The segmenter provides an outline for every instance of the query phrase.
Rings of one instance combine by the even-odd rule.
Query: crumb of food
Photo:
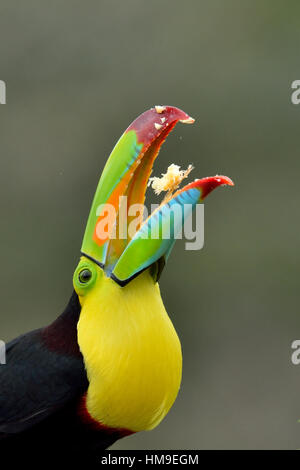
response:
[[[195,121],[195,119],[191,117],[186,118],[188,119],[184,119],[180,120],[181,123],[188,124],[193,124]]]
[[[154,127],[158,130],[162,128],[163,127],[162,124],[156,123],[154,123]]]
[[[148,186],[152,186],[154,191],[158,196],[162,192],[167,192],[167,196],[171,195],[174,191],[174,190],[178,188],[183,179],[187,178],[190,173],[194,167],[190,164],[186,170],[180,170],[180,166],[172,164],[168,167],[166,174],[162,174],[162,177],[151,177],[148,182]]]
[[[166,106],[160,106],[159,105],[155,106],[155,108],[156,112],[160,114],[164,112],[166,108],[164,107]]]
[[[161,117],[161,122],[164,123],[166,119],[164,116],[162,119]]]

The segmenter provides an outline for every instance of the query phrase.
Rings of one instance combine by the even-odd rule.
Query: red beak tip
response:
[[[221,185],[225,185],[234,186],[234,183],[229,177],[221,175],[217,175],[214,177],[216,182],[217,182]]]
[[[185,189],[189,189],[194,187],[199,188],[201,188],[202,192],[201,198],[202,200],[212,191],[218,187],[227,185],[230,186],[234,186],[233,182],[229,177],[221,175],[215,175],[215,176],[203,178],[204,179],[198,179],[186,186]]]

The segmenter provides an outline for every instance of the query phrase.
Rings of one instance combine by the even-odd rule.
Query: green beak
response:
[[[203,201],[207,194],[221,184],[234,185],[228,177],[217,176],[194,181],[178,191],[170,198],[162,203],[144,222],[141,210],[137,217],[133,217],[130,212],[130,207],[139,207],[144,204],[146,189],[153,165],[162,144],[177,122],[188,123],[194,123],[193,119],[184,112],[177,108],[169,106],[157,106],[142,114],[128,127],[115,146],[106,164],[100,179],[91,208],[81,249],[82,254],[102,267],[107,275],[123,286],[145,269],[152,265],[158,269],[153,269],[156,278],[171,250],[174,244],[177,232],[198,203]],[[182,211],[182,218],[175,220],[170,217],[174,204],[190,209]],[[172,220],[167,240],[163,236],[165,223],[169,225]],[[150,234],[153,228],[157,236],[153,239]],[[134,223],[134,233],[130,229]]]

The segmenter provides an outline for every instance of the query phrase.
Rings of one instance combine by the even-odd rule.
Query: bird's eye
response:
[[[78,277],[79,281],[81,284],[85,284],[89,282],[91,280],[92,276],[92,272],[88,269],[84,269],[79,273]]]

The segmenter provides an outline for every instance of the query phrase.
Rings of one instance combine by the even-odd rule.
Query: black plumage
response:
[[[10,459],[20,459],[23,463],[28,460],[31,464],[43,454],[47,460],[53,458],[59,462],[93,458],[110,445],[119,437],[116,431],[107,432],[83,422],[79,409],[80,403],[88,387],[88,381],[77,340],[77,324],[81,309],[77,294],[74,290],[68,305],[62,315],[52,324],[44,328],[38,329],[16,338],[7,345],[6,365],[0,365],[0,456]]]

